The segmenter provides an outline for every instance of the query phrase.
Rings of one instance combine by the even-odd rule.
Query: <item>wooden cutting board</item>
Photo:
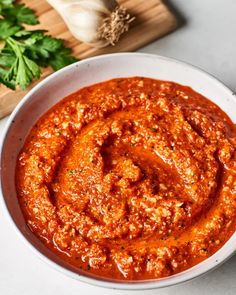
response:
[[[126,7],[131,15],[136,17],[129,31],[123,35],[121,39],[117,45],[99,49],[93,48],[75,39],[68,30],[62,19],[54,9],[44,0],[24,0],[23,2],[28,6],[35,10],[39,18],[40,24],[31,28],[34,29],[42,28],[48,30],[50,34],[56,37],[64,39],[67,46],[72,48],[74,55],[80,59],[107,53],[134,51],[173,30],[176,26],[176,19],[166,6],[161,0],[120,0],[119,3]],[[24,91],[19,90],[13,91],[7,88],[3,85],[0,86],[0,118],[1,118],[9,114],[28,91],[40,81],[35,81],[28,89]],[[51,73],[51,69],[44,69],[43,72],[42,79]]]

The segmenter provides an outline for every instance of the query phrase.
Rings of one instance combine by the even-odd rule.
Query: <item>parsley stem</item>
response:
[[[6,42],[12,49],[17,57],[21,57],[22,55],[22,49],[21,51],[19,44],[18,46],[18,42],[16,42],[13,38],[9,37],[6,40]]]

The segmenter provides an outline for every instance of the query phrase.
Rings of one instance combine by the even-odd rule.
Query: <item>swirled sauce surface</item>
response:
[[[68,262],[80,269],[106,277],[133,280],[166,277],[186,269],[209,257],[225,243],[235,230],[236,210],[236,133],[235,126],[220,108],[190,88],[175,83],[138,77],[116,79],[84,88],[64,99],[46,113],[35,125],[31,131],[19,156],[16,174],[19,201],[29,227],[47,246]]]

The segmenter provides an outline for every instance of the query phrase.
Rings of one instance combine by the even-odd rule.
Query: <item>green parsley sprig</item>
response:
[[[63,67],[76,61],[77,59],[71,55],[71,49],[64,46],[63,40],[51,37],[52,36],[46,34],[47,30],[26,30],[24,25],[35,25],[39,23],[34,11],[22,4],[18,4],[13,0],[0,0],[0,41],[1,45],[0,54],[0,82],[10,88],[15,90],[18,85],[22,89],[24,89],[33,81],[31,80],[40,78],[41,72],[40,67],[47,67],[49,66],[55,71]]]

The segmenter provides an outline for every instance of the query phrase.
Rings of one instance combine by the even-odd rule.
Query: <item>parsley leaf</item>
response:
[[[4,78],[7,74],[7,71],[1,68],[0,69],[0,83],[4,84],[4,85],[13,90],[15,89],[15,82],[13,81],[9,81]]]
[[[7,41],[10,46],[15,54],[16,57],[10,69],[6,75],[4,76],[4,80],[7,82],[15,81],[16,85],[20,85],[21,89],[25,89],[31,82],[34,78],[39,78],[40,76],[40,69],[38,65],[33,61],[28,58],[28,57],[24,55],[24,47],[23,47],[13,39],[9,38]]]
[[[67,65],[75,62],[77,59],[71,56],[71,49],[64,47],[63,40],[59,39],[52,38],[51,36],[44,36],[42,32],[34,32],[25,42],[25,52],[27,56],[36,61],[39,65],[44,66],[50,65],[55,71],[58,70]]]
[[[56,71],[66,66],[66,65],[71,64],[77,61],[77,60],[75,57],[71,56],[71,49],[63,47],[60,51],[61,52],[56,52],[53,56],[49,61],[49,63],[54,70]]]
[[[5,39],[18,32],[21,28],[19,25],[16,25],[10,21],[9,20],[1,19],[0,22],[0,39]]]
[[[23,25],[25,24],[34,25],[38,23],[37,18],[32,10],[23,4],[15,4],[15,0],[0,0],[0,41],[2,44],[0,51],[0,82],[1,83],[14,90],[18,85],[21,89],[24,89],[31,83],[33,79],[37,79],[41,76],[40,67],[44,67],[51,66],[53,70],[57,70],[78,60],[75,57],[71,56],[71,49],[65,47],[63,40],[55,38],[46,34],[47,30],[26,30]]]
[[[39,32],[39,34],[33,34],[29,39],[25,41],[26,46],[26,50],[29,56],[30,56],[34,59],[41,59],[39,58],[47,59],[49,58],[51,53],[54,53],[62,47],[63,42],[62,40],[53,38],[49,36],[43,36],[42,32],[40,36]]]
[[[0,3],[1,5],[6,6],[10,5],[15,1],[13,0],[1,0]]]
[[[153,132],[157,132],[158,129],[153,127],[150,127],[150,130]]]
[[[24,89],[30,84],[33,78],[39,78],[40,76],[40,69],[38,65],[33,61],[29,59],[25,56],[20,56],[17,61],[16,78],[16,84],[20,85],[21,88]]]
[[[0,12],[2,15],[2,10],[5,8],[12,7],[13,0],[0,0]]]
[[[34,13],[33,10],[27,7],[23,4],[16,4],[13,6],[8,6],[7,8],[3,8],[1,13],[3,17],[7,17],[8,20],[21,24],[25,24],[32,25],[38,24],[38,22],[37,18]]]
[[[11,67],[14,62],[15,62],[16,58],[16,57],[12,52],[8,53],[6,52],[5,54],[4,51],[1,55],[0,62],[0,66],[5,67]]]

